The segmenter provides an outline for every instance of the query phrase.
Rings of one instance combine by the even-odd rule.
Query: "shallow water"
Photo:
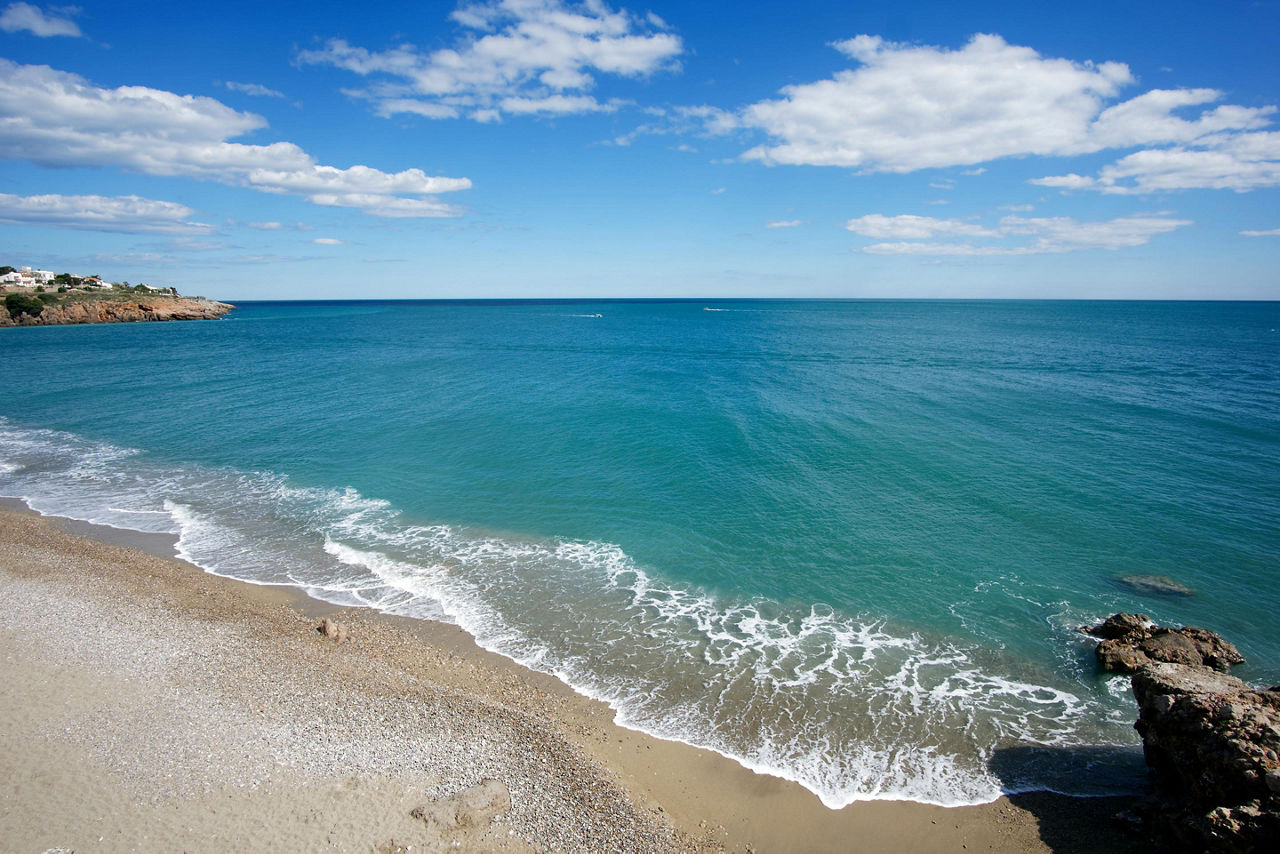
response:
[[[132,529],[178,533],[181,554],[211,571],[259,582],[295,584],[322,598],[459,623],[484,644],[613,704],[625,724],[718,750],[751,766],[800,781],[833,807],[868,797],[966,804],[1024,787],[1082,791],[1081,766],[1108,765],[1122,789],[1141,772],[1127,681],[1097,676],[1077,626],[1120,609],[1220,630],[1250,657],[1244,678],[1280,682],[1280,643],[1273,633],[1280,534],[1280,316],[1278,304],[977,302],[246,303],[224,322],[9,329],[0,338],[0,493],[24,497],[37,509]],[[1163,575],[1194,592],[1174,597],[1121,582],[1129,575]]]

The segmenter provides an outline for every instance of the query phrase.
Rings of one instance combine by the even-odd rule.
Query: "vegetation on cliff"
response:
[[[65,273],[55,275],[43,273],[48,282],[33,285],[27,279],[30,273],[27,267],[20,276],[13,267],[0,267],[0,292],[4,292],[4,311],[0,311],[0,326],[18,326],[203,319],[215,319],[232,310],[235,306],[198,297],[179,296],[176,288],[103,282],[98,276],[81,277]],[[18,278],[24,279],[21,283],[13,282]]]

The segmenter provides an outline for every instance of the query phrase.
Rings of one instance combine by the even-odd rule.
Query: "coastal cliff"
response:
[[[216,319],[235,309],[233,305],[205,299],[169,296],[143,296],[131,294],[126,297],[108,297],[93,299],[72,299],[44,304],[36,315],[26,311],[0,311],[0,327],[73,324]]]

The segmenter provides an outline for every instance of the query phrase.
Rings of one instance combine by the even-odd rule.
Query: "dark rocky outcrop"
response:
[[[1097,654],[1102,668],[1131,674],[1140,715],[1135,726],[1141,736],[1155,794],[1136,811],[1144,831],[1165,849],[1224,852],[1268,852],[1280,850],[1280,688],[1259,690],[1222,671],[1244,660],[1235,647],[1211,631],[1195,628],[1169,629],[1156,626],[1144,615],[1117,614],[1098,626],[1084,629],[1102,639]]]
[[[1161,801],[1152,805],[1151,816],[1181,844],[1193,849],[1234,852],[1280,851],[1280,687],[1257,691],[1235,677],[1198,665],[1155,663],[1140,668],[1131,681],[1141,711],[1135,726],[1143,738],[1144,753]]]
[[[1224,672],[1229,665],[1243,663],[1244,659],[1235,646],[1214,632],[1195,627],[1186,627],[1175,629],[1156,626],[1145,614],[1116,614],[1097,626],[1082,627],[1082,631],[1103,639],[1096,649],[1097,659],[1104,670],[1132,674],[1147,664],[1158,662],[1206,666]]]

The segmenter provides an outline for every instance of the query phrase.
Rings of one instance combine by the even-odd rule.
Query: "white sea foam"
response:
[[[499,536],[449,526],[408,524],[389,503],[349,490],[302,489],[277,474],[156,466],[134,452],[59,433],[19,429],[0,419],[0,492],[14,491],[42,511],[131,529],[175,532],[179,556],[214,573],[257,583],[294,585],[323,600],[457,623],[487,648],[560,678],[584,694],[610,703],[621,725],[717,751],[754,770],[797,781],[834,808],[863,799],[891,798],[954,805],[992,800],[1006,784],[988,766],[1001,745],[1072,745],[1080,725],[1098,711],[1071,690],[1007,676],[976,660],[974,650],[887,627],[883,620],[860,619],[819,603],[797,609],[766,600],[730,601],[660,579],[641,567],[617,544]]]

